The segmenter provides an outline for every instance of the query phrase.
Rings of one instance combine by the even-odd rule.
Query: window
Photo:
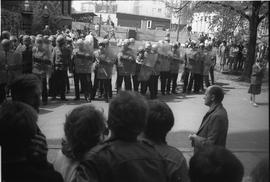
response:
[[[149,28],[150,30],[152,23],[152,21],[151,20],[147,20],[147,28]]]
[[[158,13],[161,13],[162,9],[160,8],[158,8]]]

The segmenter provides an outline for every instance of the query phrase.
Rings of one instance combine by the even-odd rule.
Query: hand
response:
[[[197,137],[197,135],[195,134],[191,134],[187,137],[191,140],[195,140],[193,139]]]

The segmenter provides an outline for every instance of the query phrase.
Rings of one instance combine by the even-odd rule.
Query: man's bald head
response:
[[[224,95],[224,90],[222,89],[223,88],[217,85],[213,85],[209,87],[207,88],[209,89],[207,89],[210,95],[214,95],[215,97],[214,102],[219,103],[221,103],[223,101]]]

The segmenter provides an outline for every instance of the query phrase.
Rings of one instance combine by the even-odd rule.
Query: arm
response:
[[[225,120],[226,119],[221,116],[217,116],[213,117],[211,122],[209,123],[207,137],[202,137],[195,135],[193,135],[192,140],[194,142],[194,146],[199,147],[205,146],[208,145],[212,145],[216,144],[217,140],[222,133],[224,133],[225,129],[227,132],[227,127],[228,127]]]

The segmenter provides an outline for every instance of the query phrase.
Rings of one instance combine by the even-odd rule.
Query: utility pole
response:
[[[100,13],[99,27],[99,34],[98,34],[100,38],[101,30],[101,25],[102,17]]]
[[[180,26],[180,23],[181,11],[182,8],[179,10],[178,17],[179,15],[178,20],[177,34],[177,43],[179,39]],[[179,8],[180,6],[181,8],[181,2],[183,1],[180,0]]]
[[[177,34],[177,43],[179,39],[180,25],[180,13],[179,15],[178,21]]]

